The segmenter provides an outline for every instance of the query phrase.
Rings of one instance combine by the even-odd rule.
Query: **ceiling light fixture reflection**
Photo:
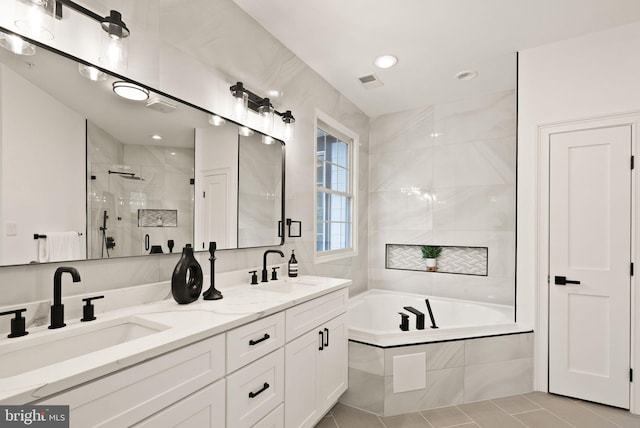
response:
[[[80,63],[78,65],[80,75],[92,81],[103,81],[107,79],[107,74],[92,66]]]
[[[381,55],[374,60],[374,65],[379,68],[382,69],[387,69],[392,67],[396,65],[398,61],[398,60],[395,56],[389,55]]]
[[[155,134],[150,137],[154,140],[162,140],[163,138],[162,136],[158,134]]]
[[[222,117],[215,114],[210,114],[209,116],[208,123],[214,126],[221,126],[225,124],[226,120]]]
[[[255,132],[251,129],[245,126],[239,126],[238,131],[239,135],[246,137],[252,136],[254,133]]]
[[[147,89],[130,82],[122,81],[118,81],[113,83],[113,91],[118,95],[129,100],[138,101],[143,101],[149,99],[149,92]]]
[[[8,34],[0,31],[0,47],[1,47],[17,55],[30,56],[34,55],[36,52],[36,46],[26,41],[19,36],[12,34]]]
[[[272,137],[265,135],[263,135],[262,138],[262,143],[266,145],[271,145],[275,143],[275,139]]]

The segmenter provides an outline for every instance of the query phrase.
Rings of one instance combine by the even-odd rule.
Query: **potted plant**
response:
[[[422,255],[427,261],[427,265],[426,270],[429,271],[437,271],[437,264],[436,260],[440,255],[443,247],[437,246],[432,246],[426,245],[421,247]]]

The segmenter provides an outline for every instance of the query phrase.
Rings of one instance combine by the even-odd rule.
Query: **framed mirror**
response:
[[[240,136],[238,124],[228,120],[221,126],[214,126],[213,113],[195,107],[166,94],[145,87],[149,99],[134,101],[118,97],[113,90],[114,83],[123,80],[96,69],[86,69],[86,64],[38,45],[34,56],[22,56],[0,49],[0,200],[0,266],[56,261],[135,256],[179,251],[189,242],[197,250],[206,250],[209,241],[217,241],[219,250],[279,245],[284,241],[278,237],[278,223],[284,217],[284,143],[254,131],[251,137]]]

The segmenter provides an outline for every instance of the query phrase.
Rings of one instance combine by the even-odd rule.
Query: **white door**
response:
[[[214,172],[204,176],[203,193],[203,235],[202,249],[208,249],[208,242],[216,241],[218,248],[229,248],[228,213],[228,197],[227,172]]]
[[[630,333],[631,162],[631,126],[616,126],[554,134],[550,138],[550,178],[549,331],[549,392],[560,394],[629,409]]]
[[[314,329],[291,342],[286,345],[285,352],[285,426],[289,428],[311,428],[317,420],[321,417],[320,408],[322,400],[320,383],[321,379],[320,349],[324,336],[321,335],[319,330]]]

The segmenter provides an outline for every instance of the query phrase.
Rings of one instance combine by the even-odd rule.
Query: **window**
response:
[[[355,164],[357,136],[331,119],[326,117],[321,118],[319,113],[316,130],[316,261],[327,261],[344,257],[356,255],[355,194]]]

